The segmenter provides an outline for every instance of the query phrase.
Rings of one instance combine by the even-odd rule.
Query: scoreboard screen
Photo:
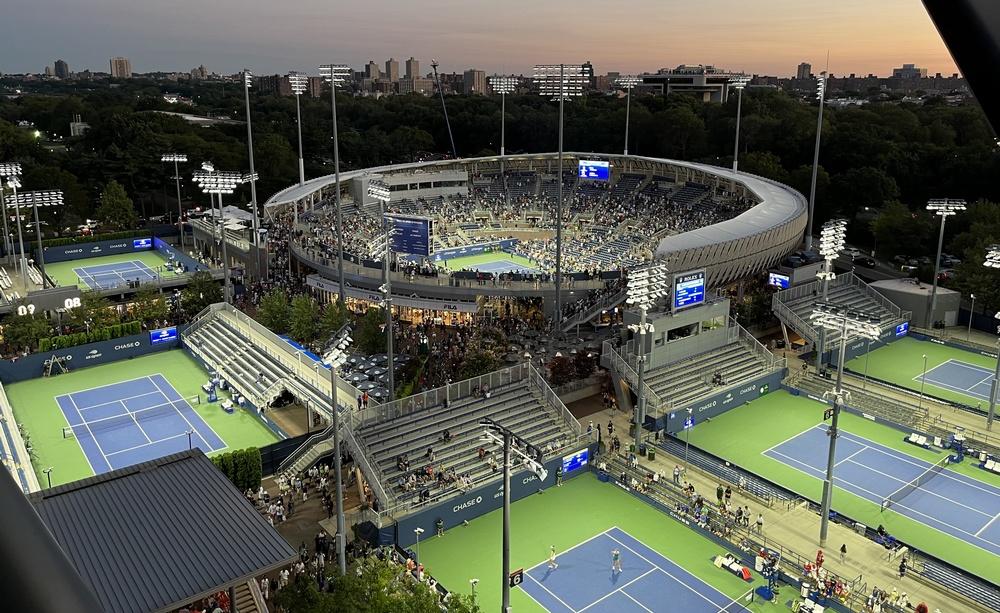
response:
[[[698,305],[704,303],[706,295],[706,275],[705,270],[700,270],[674,275],[673,292],[673,309],[678,310]]]
[[[579,178],[600,181],[608,181],[610,178],[610,163],[606,161],[590,160],[580,160],[578,163],[578,174]]]
[[[563,473],[567,474],[572,471],[587,465],[589,460],[589,448],[585,448],[577,452],[563,457],[562,462]]]
[[[172,342],[177,340],[177,328],[174,326],[166,328],[149,331],[150,344],[153,345]]]
[[[144,249],[151,249],[153,246],[153,240],[150,236],[149,238],[145,238],[133,239],[133,249],[139,250]]]
[[[391,240],[391,246],[393,251],[400,254],[417,255],[426,257],[432,255],[433,223],[431,219],[423,217],[391,216],[386,216],[391,226],[393,232]]]
[[[769,272],[769,277],[768,284],[779,289],[788,289],[790,286],[790,277],[788,276],[773,272]]]
[[[895,329],[895,334],[897,337],[904,336],[908,333],[909,329],[909,322],[904,322],[897,325]]]

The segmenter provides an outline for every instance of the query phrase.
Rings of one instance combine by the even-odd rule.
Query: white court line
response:
[[[127,415],[131,416],[133,421],[142,433],[146,439],[148,444],[153,442],[145,431],[140,425],[138,420],[133,413],[129,411],[128,407],[125,405],[123,401],[119,401],[124,409]]]
[[[987,513],[942,495],[930,489],[921,486],[917,488],[923,492],[965,508],[988,517],[991,517]],[[898,477],[873,468],[869,465],[860,463],[852,460],[853,463],[862,468],[881,475],[905,485],[913,480],[905,480]]]
[[[688,585],[664,569],[660,567],[625,544],[609,534],[608,537],[618,543],[623,547],[627,549],[641,559],[654,566],[654,568],[659,570],[668,576],[680,585],[686,588],[699,596],[708,602],[714,607],[718,607],[717,603],[712,600],[693,587]],[[703,586],[708,584],[702,581]],[[665,555],[664,558],[669,560]],[[718,590],[714,590],[721,594]],[[726,600],[729,600],[728,596]]]
[[[975,534],[977,537],[983,532],[1000,517],[1000,513],[997,513],[993,518],[978,531]]]
[[[591,603],[582,608],[577,610],[577,613],[581,613],[608,598],[618,592],[621,592],[627,596],[622,590],[633,583],[641,579],[651,573],[661,569],[654,567],[612,591],[608,593]],[[620,542],[609,535],[606,536]]]
[[[838,466],[842,463],[852,459],[855,456],[870,448],[863,444],[862,448],[853,453],[839,461],[834,464],[834,467]]]
[[[83,454],[87,462],[90,467],[93,474],[98,474],[89,458],[85,451]],[[66,418],[65,412],[63,410],[62,406],[59,404],[58,399],[59,397],[54,398],[57,405],[60,409],[60,413]],[[76,437],[76,431],[72,429],[75,427],[69,423],[68,418],[66,421],[67,425],[73,432]],[[76,407],[74,402],[74,408],[77,412],[77,416],[82,419],[82,416],[79,411]],[[68,397],[72,403],[72,398],[70,398],[70,394],[64,394],[64,396]],[[82,445],[77,442],[78,446],[80,446],[81,451],[83,451]],[[110,462],[109,465],[110,468]]]
[[[83,424],[87,429],[90,434],[92,439],[105,461],[110,471],[113,470],[112,466],[106,455],[100,445],[94,432],[90,429],[89,424],[85,419]],[[67,396],[77,412],[79,417],[83,420],[82,414],[80,414],[79,410],[71,394],[67,394]],[[95,474],[98,474],[95,469]],[[82,451],[82,445],[80,445],[81,449]],[[84,453],[85,457],[86,453]]]
[[[784,440],[761,452],[762,455],[779,447],[790,441],[811,431],[824,424],[821,421],[820,423],[810,427],[789,437]]]
[[[560,598],[541,583],[529,574],[525,573],[528,577],[530,579],[536,583],[540,587],[548,593],[560,603],[564,606],[570,611],[575,613],[575,609],[567,604]]]
[[[582,541],[563,551],[557,553],[557,558],[601,536],[606,535],[610,528],[606,530]],[[542,565],[547,563],[547,558],[525,571],[529,572],[537,568]]]
[[[145,392],[145,393],[123,398],[118,400],[104,402],[80,408],[79,411],[87,411],[112,404],[121,403],[153,394],[158,394],[162,395],[162,393],[155,391]],[[76,394],[80,392],[72,392]]]
[[[650,613],[654,613],[653,611],[644,605],[629,594],[623,591],[621,593],[628,598],[634,602],[639,606],[646,611]]]
[[[182,397],[180,401],[174,401],[165,393],[162,390],[153,378],[151,377],[156,375],[152,375],[147,377],[166,398],[171,405],[194,432],[207,446],[209,446],[208,441],[201,435],[201,431],[192,424],[191,423],[180,409],[176,406],[175,402],[182,402],[188,405],[188,406],[194,412],[194,408],[189,404]],[[223,445],[221,448],[217,449],[206,450],[206,453],[218,451],[228,447],[224,439],[223,439],[203,419],[201,421],[211,430]],[[165,382],[169,383],[163,375],[159,373],[155,373],[163,378]],[[176,394],[176,389],[173,390]]]
[[[875,497],[879,502],[875,502],[869,499],[868,501],[876,504],[885,499],[885,497],[839,477],[835,477],[835,481],[840,481],[842,485],[838,486],[848,493],[864,498],[843,486],[848,485],[855,489]],[[936,523],[947,525],[943,520],[929,515],[900,503],[894,503],[889,509],[895,511],[896,507],[902,508]],[[952,534],[925,522],[921,522],[927,527],[940,533],[963,541],[996,556],[996,552]],[[790,462],[805,466],[808,470],[817,471],[821,473],[817,478],[825,481],[825,475],[820,471],[796,459],[777,451],[772,451],[773,454],[782,456]],[[1000,546],[1000,544],[978,536],[955,526],[949,526],[956,531],[995,546]],[[787,465],[788,463],[777,460]],[[897,511],[897,514],[905,515]]]
[[[72,392],[72,394],[77,394],[90,391],[98,390],[107,387],[115,386],[120,385],[126,383],[130,383],[147,379],[149,377],[139,377],[129,380],[120,381],[113,383],[109,384],[105,384]]]
[[[187,436],[187,432],[176,435],[170,436],[153,441],[150,443],[139,445],[132,447],[108,453],[107,456],[110,456],[127,452],[131,451],[155,444],[165,441]]]

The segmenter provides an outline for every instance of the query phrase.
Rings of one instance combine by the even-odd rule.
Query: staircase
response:
[[[234,589],[234,610],[238,613],[268,613],[268,609],[260,593],[259,588],[255,580],[251,580],[238,585]]]

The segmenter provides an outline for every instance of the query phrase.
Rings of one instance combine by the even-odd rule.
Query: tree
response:
[[[96,217],[103,230],[112,231],[132,230],[138,227],[138,218],[132,202],[122,186],[116,180],[111,180],[106,186],[101,196],[101,203],[96,212]]]
[[[167,320],[169,313],[169,308],[166,301],[156,288],[149,286],[143,286],[135,294],[131,311],[133,318],[142,322],[149,323],[160,320]]]
[[[563,356],[558,356],[551,359],[548,365],[550,374],[549,381],[554,386],[560,386],[570,382],[576,379],[576,370],[570,360]]]
[[[323,309],[320,317],[318,334],[326,341],[339,330],[348,321],[348,315],[346,307],[338,300],[328,303]]]
[[[383,309],[371,307],[359,321],[354,335],[355,345],[361,353],[372,354],[382,352],[386,346],[385,323],[385,314]]]
[[[86,291],[81,293],[81,305],[68,311],[68,323],[80,330],[87,330],[109,326],[119,322],[119,317],[117,312],[112,306],[110,301],[94,291]]]
[[[290,305],[286,294],[281,289],[274,289],[264,296],[260,304],[257,314],[259,319],[262,324],[277,334],[285,333],[289,328],[290,320]]]
[[[292,338],[303,344],[308,344],[316,338],[318,327],[319,312],[318,305],[312,297],[304,294],[299,294],[294,297],[291,303],[291,310],[288,329]]]
[[[214,280],[208,271],[198,271],[192,275],[187,286],[182,290],[181,303],[183,310],[189,315],[195,315],[208,306],[222,301],[222,290],[218,282]]]
[[[581,350],[575,356],[573,360],[573,364],[577,378],[584,379],[592,375],[594,372],[596,361],[589,353],[589,352]]]
[[[873,223],[873,229],[877,239],[879,253],[885,255],[909,255],[925,253],[931,230],[930,218],[925,213],[915,213],[897,200],[885,205]]]
[[[464,356],[459,371],[461,379],[467,379],[479,376],[499,369],[501,365],[499,358],[491,351],[478,344],[469,349]]]
[[[38,346],[39,340],[48,336],[51,328],[50,324],[42,314],[32,314],[20,315],[14,314],[7,317],[3,323],[3,335],[5,343],[9,348],[16,351],[24,349],[32,351]],[[23,300],[18,306],[24,306]],[[16,306],[14,312],[18,312]]]

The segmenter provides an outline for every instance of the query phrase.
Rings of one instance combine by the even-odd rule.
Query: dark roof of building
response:
[[[91,586],[106,611],[168,611],[289,563],[297,554],[290,546],[214,465],[198,449],[165,457],[32,494],[28,498],[83,580]]]

